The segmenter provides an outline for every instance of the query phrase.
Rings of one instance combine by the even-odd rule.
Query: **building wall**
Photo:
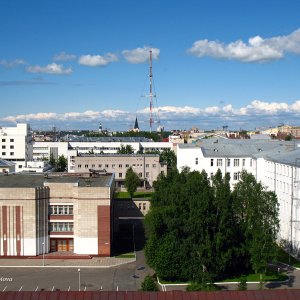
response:
[[[4,255],[11,256],[37,255],[42,253],[43,249],[42,244],[44,241],[46,248],[48,241],[47,237],[48,231],[47,225],[48,223],[48,206],[49,192],[48,188],[1,188],[0,197],[0,256]]]
[[[16,172],[22,171],[22,170],[26,165],[27,161],[32,160],[32,143],[29,125],[27,124],[17,124],[17,127],[0,127],[0,158],[11,161],[17,164],[15,168]]]
[[[141,179],[145,179],[152,186],[153,182],[157,179],[158,175],[162,173],[167,174],[167,165],[162,165],[159,161],[159,155],[155,155],[151,156],[147,155],[117,155],[115,156],[111,155],[107,156],[103,155],[104,156],[79,156],[74,158],[74,171],[79,173],[82,172],[88,172],[89,169],[94,169],[99,170],[104,169],[110,173],[115,173],[116,180],[123,181],[125,180],[126,172],[130,166],[133,170],[133,171],[137,173]]]

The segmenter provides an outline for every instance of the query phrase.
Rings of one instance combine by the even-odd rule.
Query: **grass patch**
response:
[[[133,253],[124,253],[126,254],[121,254],[117,256],[114,257],[116,258],[135,258],[135,254]]]
[[[135,192],[133,196],[133,198],[152,198],[153,192]],[[127,192],[116,192],[114,196],[115,199],[130,199],[130,194]]]
[[[300,261],[296,260],[293,256],[290,255],[282,249],[283,248],[278,247],[278,251],[277,256],[278,261],[283,263],[291,265],[291,266],[300,268]]]
[[[272,273],[270,274],[263,274],[262,278],[263,282],[270,281],[283,281],[288,279],[288,276],[284,273]],[[248,282],[259,282],[260,280],[260,274],[250,273],[252,274],[249,274],[245,275],[247,283]],[[230,278],[220,281],[221,282],[240,282],[241,280],[242,275],[240,276]]]
[[[193,283],[189,281],[188,282],[176,281],[170,281],[162,279],[159,279],[160,283],[163,284],[186,284],[188,285]]]

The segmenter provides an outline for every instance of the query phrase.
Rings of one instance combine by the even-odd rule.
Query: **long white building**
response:
[[[188,144],[177,144],[177,166],[179,171],[186,167],[190,168],[191,171],[195,170],[200,171],[205,170],[209,176],[214,175],[219,168],[223,174],[230,173],[232,188],[240,179],[240,175],[243,170],[253,174],[257,180],[261,182],[267,189],[276,193],[279,203],[280,232],[278,237],[280,241],[287,245],[292,243],[293,249],[295,255],[300,255],[300,150],[295,142],[287,142],[275,140],[236,140],[212,139],[204,140],[194,145]]]

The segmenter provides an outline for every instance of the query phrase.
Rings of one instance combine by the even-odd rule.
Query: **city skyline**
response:
[[[272,6],[264,5],[259,0],[241,2],[234,0],[224,3],[220,1],[153,1],[135,1],[90,1],[84,3],[80,1],[49,1],[5,2],[0,4],[1,45],[0,52],[0,97],[1,101],[0,122],[2,126],[10,126],[16,122],[28,122],[36,129],[48,129],[53,125],[61,129],[97,129],[99,122],[111,130],[126,130],[132,127],[137,115],[141,129],[149,130],[149,99],[143,96],[148,94],[148,64],[149,48],[153,49],[154,80],[157,98],[154,102],[163,126],[167,129],[198,127],[202,129],[216,128],[226,124],[231,129],[275,126],[282,122],[297,126],[300,113],[300,59],[300,24],[297,13],[300,8],[298,1],[272,1]]]

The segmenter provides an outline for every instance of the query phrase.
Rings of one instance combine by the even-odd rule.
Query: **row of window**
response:
[[[10,156],[14,156],[14,152],[10,152],[9,156],[10,154]],[[6,156],[6,152],[2,152],[2,156]]]
[[[282,164],[276,164],[272,162],[267,161],[266,166],[266,170],[272,172],[274,172],[276,166],[276,173],[280,175],[287,176],[287,177],[291,176],[292,172],[292,167]]]
[[[6,142],[6,139],[2,139],[2,142]],[[10,139],[10,142],[14,142],[14,139]]]
[[[223,159],[213,159],[213,157],[210,161],[210,166],[212,166],[212,167],[216,164],[217,167],[222,167],[223,165]],[[245,167],[246,163],[246,159],[233,159],[233,166],[235,167],[239,167],[240,165],[240,160],[241,162],[242,167]],[[228,168],[229,166],[230,168],[232,161],[232,159],[228,159],[230,158],[226,159],[225,158],[225,162]],[[199,159],[197,158],[195,158],[195,164],[198,165],[199,163]],[[250,167],[252,167],[252,159],[250,159]]]
[[[49,230],[52,232],[73,232],[73,222],[51,222],[49,225]]]
[[[50,205],[49,211],[50,215],[73,215],[73,205]]]
[[[2,149],[6,149],[6,145],[2,145]],[[14,149],[14,145],[10,145],[10,149]]]
[[[125,164],[125,167],[128,168],[131,166],[132,167],[143,167],[143,164],[136,164],[128,165],[130,164]],[[108,168],[111,166],[108,164],[98,164],[97,167],[100,168]],[[87,169],[90,168],[89,164],[85,164],[84,167],[85,168]],[[112,164],[111,167],[113,169],[117,168],[116,167],[116,164]],[[96,164],[92,164],[91,167],[91,168],[95,168],[96,166]],[[122,164],[118,164],[118,167],[121,168],[124,166]],[[80,164],[78,164],[78,168],[82,168],[82,165]],[[148,164],[146,164],[145,167],[148,168],[151,166]],[[152,164],[152,167],[155,168],[156,168],[156,164]]]
[[[233,180],[235,181],[239,181],[241,176],[241,172],[234,172],[233,175]],[[210,173],[210,174],[211,179],[214,175],[214,173]],[[228,172],[226,173],[230,175],[230,173]]]

